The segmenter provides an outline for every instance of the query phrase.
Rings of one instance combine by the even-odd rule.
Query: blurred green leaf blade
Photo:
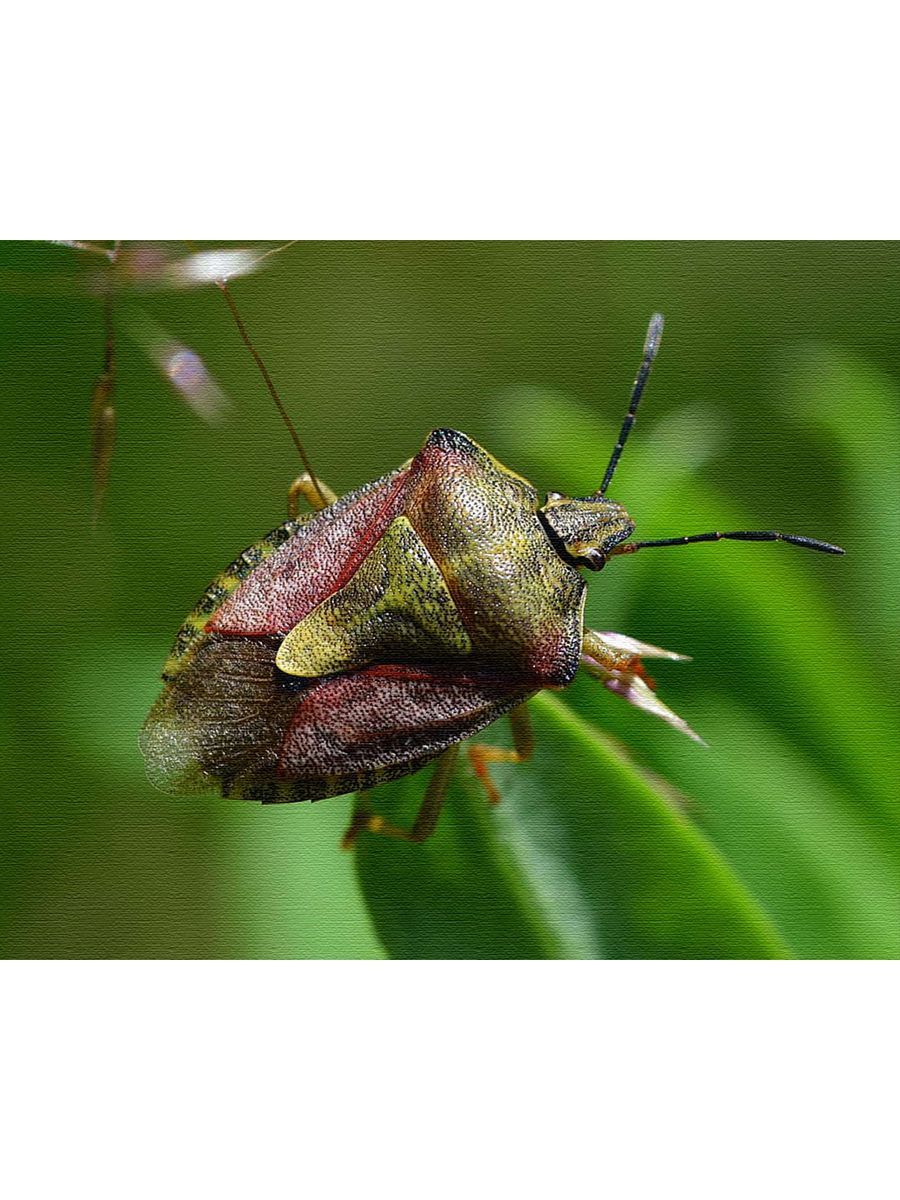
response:
[[[606,624],[609,607],[623,632],[698,656],[685,672],[660,672],[661,693],[710,743],[710,753],[701,755],[580,681],[566,692],[566,702],[590,722],[610,726],[649,763],[692,797],[692,813],[773,917],[795,953],[807,956],[900,955],[900,880],[898,780],[900,739],[896,702],[877,648],[858,618],[876,605],[853,607],[833,602],[841,581],[830,591],[823,585],[829,571],[868,576],[870,555],[851,554],[837,562],[785,548],[697,547],[664,557],[647,555],[620,565],[591,587],[588,622]],[[768,517],[749,513],[694,475],[701,461],[675,453],[654,430],[629,449],[628,471],[616,489],[647,536],[758,525]],[[528,456],[553,486],[590,469],[586,447],[606,444],[609,431],[565,400],[537,393],[532,398],[542,436],[528,450],[523,423],[501,418],[498,433],[513,455]],[[821,415],[841,442],[849,475],[861,476],[867,463],[859,429],[836,396],[859,394],[865,419],[890,446],[896,442],[896,419],[887,400],[887,381],[849,367],[845,358],[822,352],[811,381],[831,396]],[[857,501],[846,508],[851,527],[871,526],[888,501],[883,462],[875,476],[856,480]],[[571,446],[548,432],[564,426],[578,430]],[[878,567],[888,582],[895,575],[890,560]],[[706,648],[702,654],[686,632],[693,628]]]
[[[356,853],[360,882],[376,928],[389,953],[396,957],[454,958],[663,957],[784,957],[788,950],[769,919],[704,836],[609,740],[590,728],[555,697],[544,694],[530,702],[538,745],[532,762],[495,771],[505,801],[492,811],[479,784],[465,766],[458,768],[437,833],[420,847],[371,835],[361,836]],[[391,820],[411,820],[424,780],[415,777],[378,789],[372,799]]]
[[[712,751],[698,756],[674,741],[661,742],[657,760],[669,779],[692,790],[691,816],[715,843],[754,894],[762,899],[799,958],[900,957],[900,849],[891,829],[873,818],[872,811],[853,794],[845,791],[823,766],[758,713],[721,692],[711,697],[703,723]]]
[[[840,454],[841,477],[833,483],[847,493],[846,514],[853,538],[847,547],[858,588],[859,600],[867,615],[867,627],[863,632],[872,637],[883,635],[882,651],[896,658],[900,648],[900,595],[897,584],[900,574],[900,505],[897,501],[900,457],[900,391],[892,379],[862,358],[825,345],[810,345],[789,360],[783,384],[788,406],[804,423],[834,443]]]

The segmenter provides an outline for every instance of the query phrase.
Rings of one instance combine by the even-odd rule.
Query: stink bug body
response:
[[[303,518],[293,517],[244,553],[212,584],[182,627],[164,670],[165,689],[146,720],[141,741],[151,780],[166,791],[233,795],[266,803],[317,799],[358,790],[411,773],[439,758],[412,830],[390,828],[361,801],[344,844],[365,828],[420,841],[433,830],[458,745],[506,713],[512,720],[515,750],[470,743],[472,761],[491,799],[498,799],[487,769],[491,761],[521,761],[532,752],[524,702],[542,688],[564,688],[582,665],[616,693],[696,737],[656,696],[642,669],[642,657],[682,657],[628,638],[584,629],[585,568],[599,570],[614,557],[648,547],[707,540],[783,540],[834,554],[841,550],[824,542],[767,531],[718,532],[645,542],[629,541],[635,523],[606,493],[631,427],[661,337],[662,317],[652,318],[628,411],[599,491],[581,499],[550,492],[543,505],[534,487],[460,432],[442,429],[431,432],[413,460],[338,500],[310,471],[293,486],[317,511]],[[227,291],[242,337],[252,347]]]

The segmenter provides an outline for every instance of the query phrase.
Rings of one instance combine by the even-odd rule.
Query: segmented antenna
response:
[[[844,554],[844,550],[838,546],[822,541],[799,535],[784,534],[776,531],[743,531],[721,532],[715,531],[706,533],[639,542],[623,543],[613,549],[610,554],[627,554],[646,548],[683,545],[698,542],[709,542],[723,540],[751,541],[766,542],[781,541],[821,552],[840,555]]]
[[[269,373],[261,357],[252,342],[225,279],[216,280],[216,285],[222,293],[228,305],[242,339],[253,358],[263,378],[270,395],[282,419],[287,428],[307,473],[324,507],[329,504],[294,425],[277,391]]]
[[[650,320],[644,346],[642,359],[633,386],[629,406],[619,434],[617,442],[612,452],[600,489],[596,494],[600,496],[604,496],[613,476],[626,441],[635,422],[637,409],[659,347],[664,325],[664,319],[661,313],[654,313]]]

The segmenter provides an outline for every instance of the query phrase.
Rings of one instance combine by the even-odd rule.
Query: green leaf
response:
[[[897,614],[883,598],[896,593],[893,558],[875,563],[875,543],[865,553],[865,531],[891,521],[889,496],[896,483],[882,463],[868,475],[861,433],[837,397],[855,397],[876,441],[895,449],[897,433],[886,381],[841,357],[823,352],[794,383],[794,396],[821,396],[821,415],[838,437],[853,502],[843,508],[849,529],[847,558],[836,560],[779,547],[702,547],[616,564],[591,586],[587,621],[696,655],[690,667],[659,673],[660,693],[711,745],[704,755],[579,680],[565,693],[565,702],[588,721],[614,730],[651,765],[691,797],[690,812],[774,919],[794,954],[805,956],[900,956],[900,808],[897,804],[900,738],[895,697],[883,659],[888,646],[872,634],[873,621],[885,631]],[[653,430],[629,450],[629,469],[617,498],[625,500],[645,536],[760,524],[760,512],[751,514],[699,479],[677,469],[679,457]],[[573,424],[573,407],[546,396],[535,402],[540,428],[549,431],[556,422],[577,429],[575,476],[583,470],[584,444],[603,445],[609,432],[582,412]],[[547,436],[536,441],[537,465],[550,481],[567,480],[566,445]],[[859,603],[840,604],[841,591],[851,577],[858,581]],[[526,434],[512,421],[503,424],[513,451]]]
[[[361,836],[356,850],[359,879],[377,931],[391,956],[424,958],[707,957],[784,957],[788,951],[772,923],[708,841],[678,809],[667,790],[639,771],[613,743],[569,711],[559,699],[544,693],[530,702],[538,744],[532,762],[493,770],[505,800],[494,809],[466,763],[458,767],[437,832],[421,847],[370,834]],[[393,821],[410,823],[424,786],[422,775],[377,789],[371,796],[378,809]]]
[[[894,655],[900,650],[900,607],[897,590],[900,573],[900,506],[897,502],[897,465],[900,460],[900,392],[892,379],[857,356],[816,344],[796,355],[789,364],[784,384],[788,405],[806,425],[826,435],[839,449],[840,481],[848,495],[846,508],[854,527],[853,555],[866,566],[860,573],[859,603],[865,606],[867,636],[882,635],[880,646],[884,653]]]
[[[755,896],[761,896],[798,957],[900,957],[900,844],[855,794],[844,791],[831,773],[774,725],[721,692],[712,696],[703,723],[712,751],[699,755],[673,742],[661,746],[656,759],[669,778],[692,789],[691,814],[734,866]]]

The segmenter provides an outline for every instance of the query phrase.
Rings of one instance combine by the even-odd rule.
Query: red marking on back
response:
[[[387,525],[402,509],[411,478],[410,469],[385,477],[338,502],[336,512],[327,509],[301,528],[248,576],[207,623],[206,630],[226,635],[260,637],[286,634],[308,613],[347,582],[383,533]]]
[[[476,667],[464,671],[448,663],[419,666],[384,664],[318,680],[301,694],[279,749],[277,773],[282,778],[329,775],[352,777],[354,771],[391,767],[434,756],[444,748],[478,730],[536,689],[519,679]]]
[[[366,668],[366,674],[370,676],[409,681],[422,680],[429,680],[434,676],[426,669],[418,669],[411,666],[392,664],[381,664]]]
[[[392,473],[339,500],[334,508],[316,516],[251,573],[213,616],[206,626],[207,631],[234,636],[261,637],[286,634],[316,606],[344,586],[354,574],[394,518],[406,510],[411,493],[432,490],[438,478],[474,470],[469,458],[460,451],[426,443],[407,469]],[[442,520],[440,503],[430,520]]]
[[[409,473],[405,473],[396,483],[370,526],[356,544],[344,567],[333,582],[328,595],[332,595],[341,589],[355,573],[370,551],[381,537],[390,521],[398,494],[406,490],[409,482]]]
[[[434,663],[419,667],[405,664],[377,664],[363,668],[359,673],[373,678],[385,678],[408,682],[426,681],[432,684],[446,683],[447,685],[476,683],[480,685],[494,683],[506,687],[513,681],[518,685],[522,683],[522,679],[488,668],[467,669],[456,664]]]

